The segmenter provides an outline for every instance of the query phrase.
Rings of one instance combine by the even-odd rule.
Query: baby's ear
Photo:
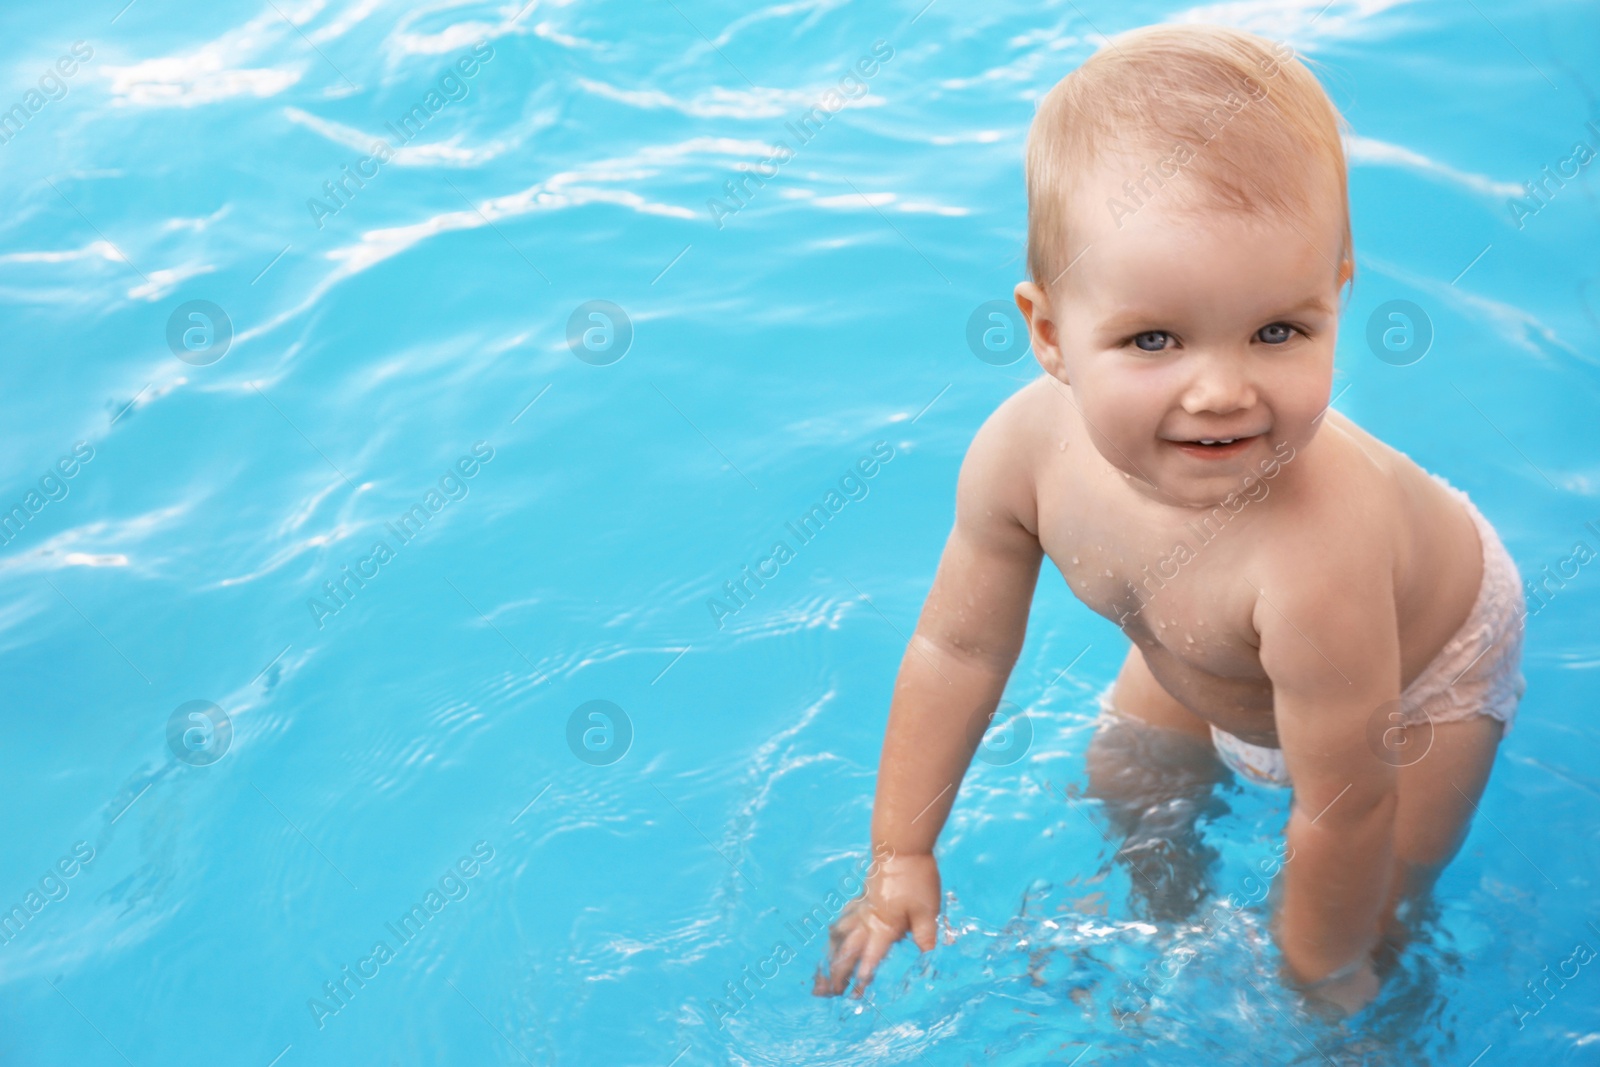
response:
[[[1020,311],[1028,325],[1033,351],[1038,362],[1047,373],[1065,384],[1070,384],[1059,344],[1059,332],[1054,309],[1049,294],[1033,281],[1025,281],[1015,286],[1014,297]]]

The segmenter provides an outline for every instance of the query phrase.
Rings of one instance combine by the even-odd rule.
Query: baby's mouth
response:
[[[1222,458],[1243,452],[1263,435],[1254,435],[1231,438],[1210,438],[1170,442],[1183,452],[1204,458]]]

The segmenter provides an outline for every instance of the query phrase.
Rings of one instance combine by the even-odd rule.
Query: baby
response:
[[[1329,408],[1341,292],[1354,273],[1340,118],[1314,76],[1283,46],[1225,27],[1170,26],[1135,31],[1112,40],[1043,98],[1027,143],[1029,276],[1014,292],[1044,374],[1005,401],[977,433],[959,474],[955,522],[893,693],[871,828],[874,854],[891,853],[836,924],[818,994],[861,993],[889,948],[908,931],[921,950],[933,947],[942,891],[932,848],[1018,655],[1043,554],[1084,604],[1118,625],[1133,645],[1101,704],[1100,724],[1088,755],[1090,791],[1123,830],[1171,815],[1136,784],[1210,783],[1195,762],[1267,786],[1293,786],[1273,928],[1286,980],[1308,998],[1352,1013],[1377,995],[1379,963],[1405,938],[1396,907],[1423,897],[1461,844],[1525,685],[1519,670],[1524,608],[1519,574],[1494,529],[1464,494]]]

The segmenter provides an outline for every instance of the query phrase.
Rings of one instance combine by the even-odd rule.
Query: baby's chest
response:
[[[1240,529],[1232,544],[1224,543],[1221,532],[1181,524],[1156,527],[1090,515],[1041,522],[1040,543],[1075,596],[1089,608],[1119,626],[1130,639],[1150,653],[1160,651],[1191,670],[1221,678],[1263,680],[1252,617],[1256,596],[1244,572],[1248,546]]]

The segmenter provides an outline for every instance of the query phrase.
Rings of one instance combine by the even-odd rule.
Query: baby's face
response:
[[[1077,198],[1072,216],[1088,248],[1046,296],[1028,283],[1018,291],[1031,299],[1036,354],[1047,372],[1070,385],[1096,448],[1138,491],[1167,504],[1208,507],[1262,475],[1265,462],[1288,455],[1284,441],[1298,451],[1313,438],[1329,400],[1338,314],[1343,219],[1337,201],[1320,205],[1312,219],[1283,220],[1268,215],[1196,208],[1179,203],[1173,182],[1119,224],[1106,205],[1110,196],[1132,203],[1120,186],[1123,172],[1110,167]],[[1232,445],[1203,445],[1200,440],[1239,439]]]

